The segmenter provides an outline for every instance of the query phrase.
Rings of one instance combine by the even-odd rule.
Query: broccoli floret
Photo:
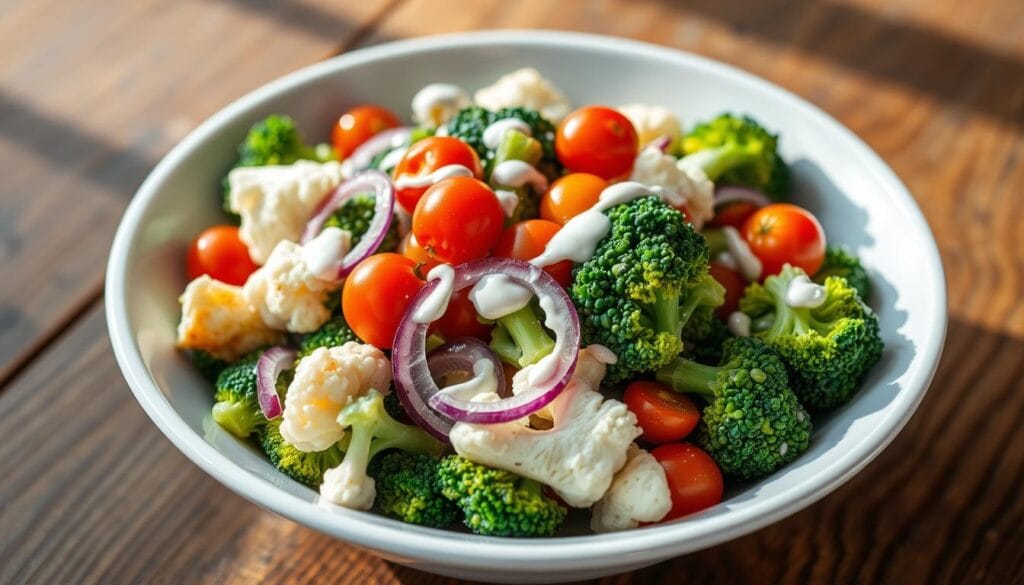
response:
[[[520,477],[506,471],[493,469],[473,462],[453,454],[441,460],[438,473],[443,495],[457,504],[464,514],[466,526],[478,534],[496,536],[553,536],[565,517],[566,510],[555,500],[544,495],[541,483]]]
[[[537,166],[542,156],[542,149],[540,143],[535,139],[516,130],[505,131],[502,141],[494,155],[494,166],[498,165],[505,161],[516,160],[523,161],[531,165]],[[543,193],[535,191],[529,184],[518,187],[513,187],[497,184],[492,175],[492,185],[497,189],[507,189],[515,192],[518,200],[516,208],[506,219],[506,225],[538,217],[540,199]]]
[[[824,262],[818,271],[814,276],[813,280],[820,284],[824,284],[826,279],[831,276],[835,276],[845,278],[848,284],[857,291],[861,299],[865,302],[869,302],[871,290],[871,283],[868,275],[857,256],[845,248],[828,246],[826,250]]]
[[[682,162],[701,168],[714,183],[741,185],[751,187],[777,199],[787,196],[789,188],[789,169],[777,152],[777,136],[769,132],[755,120],[748,116],[739,117],[725,112],[710,121],[699,124],[686,135],[682,144],[685,156]]]
[[[682,336],[684,343],[684,355],[702,364],[719,364],[722,358],[724,342],[733,337],[726,324],[714,314],[715,309],[711,307],[699,307],[683,329]]]
[[[213,419],[221,426],[238,437],[245,438],[260,429],[266,422],[258,403],[256,367],[260,352],[255,352],[223,370],[218,376],[215,385],[216,391],[214,397],[216,401],[212,410]]]
[[[304,452],[297,449],[285,441],[280,432],[280,426],[283,419],[279,417],[267,422],[260,433],[260,443],[263,450],[276,468],[297,481],[315,489],[322,481],[324,473],[329,469],[339,465],[344,456],[344,452],[336,444],[322,451],[316,452]]]
[[[538,111],[523,107],[506,107],[494,112],[493,121],[509,118],[516,118],[526,123],[531,128],[531,136],[540,143],[542,153],[541,160],[545,163],[559,165],[555,150],[555,142],[556,130],[555,125],[541,115]],[[550,169],[557,174],[560,168]]]
[[[447,135],[458,138],[474,149],[483,161],[489,159],[489,149],[485,146],[483,138],[484,130],[494,121],[493,112],[482,107],[476,106],[469,106],[461,110],[448,121],[446,127]]]
[[[738,338],[725,343],[723,361],[716,367],[678,358],[657,371],[656,378],[678,391],[703,395],[709,402],[701,417],[698,442],[715,460],[726,475],[742,479],[754,478],[768,474],[793,460],[807,449],[812,428],[809,416],[789,387],[786,369],[777,355],[764,342],[751,338]]]
[[[492,331],[490,347],[500,359],[516,367],[525,367],[538,361],[554,349],[555,343],[542,324],[531,304],[498,319]]]
[[[679,354],[682,349],[681,332],[693,312],[701,305],[717,306],[723,302],[724,289],[708,275],[708,248],[704,238],[685,222],[682,215],[654,196],[640,198],[612,208],[607,212],[611,225],[608,235],[602,240],[591,258],[573,268],[573,279],[569,292],[580,318],[584,345],[601,344],[612,350],[619,358],[616,364],[609,366],[606,381],[615,383],[658,368]]]
[[[348,200],[326,220],[323,227],[335,227],[349,231],[352,235],[351,246],[355,247],[366,233],[375,214],[375,197],[371,194],[359,194]],[[391,223],[387,232],[377,252],[390,252],[396,249],[401,240],[398,228],[399,223],[396,218]]]
[[[452,524],[459,518],[460,512],[455,504],[442,495],[438,471],[439,459],[425,455],[399,452],[390,452],[375,460],[370,467],[370,474],[375,480],[377,495],[375,503],[381,512],[408,523],[443,528]]]
[[[529,108],[519,107],[503,108],[493,112],[478,106],[471,106],[461,110],[447,122],[446,130],[448,135],[461,139],[477,152],[488,176],[494,165],[495,151],[487,148],[483,140],[484,130],[495,121],[508,118],[518,118],[531,128],[531,136],[539,142],[542,155],[538,165],[539,169],[551,178],[559,175],[561,167],[556,155],[554,146],[555,134],[555,126],[538,112]]]
[[[755,283],[748,286],[740,303],[740,309],[754,321],[754,335],[764,340],[778,352],[789,371],[794,391],[804,404],[813,409],[829,409],[846,402],[857,390],[864,375],[880,359],[883,348],[877,316],[862,302],[857,292],[845,279],[833,276],[824,279],[825,300],[816,308],[790,307],[786,301],[786,291],[795,278],[807,278],[803,270],[786,265],[778,275],[768,277],[762,285]]]
[[[338,347],[350,341],[361,342],[346,322],[344,315],[339,312],[318,329],[303,336],[299,342],[298,359],[308,356],[315,350],[321,347]]]
[[[220,359],[203,350],[193,350],[187,352],[188,356],[197,370],[206,378],[211,381],[215,381],[221,372],[228,367],[230,363]]]

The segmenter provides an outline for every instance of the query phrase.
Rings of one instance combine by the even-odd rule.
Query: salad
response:
[[[856,255],[830,244],[816,217],[787,201],[790,176],[775,135],[749,116],[726,113],[687,125],[660,105],[575,106],[536,70],[523,68],[472,94],[452,84],[430,84],[412,97],[412,126],[384,107],[366,104],[343,113],[332,128],[330,144],[307,144],[289,117],[274,114],[251,127],[223,184],[224,223],[204,230],[189,249],[177,344],[212,383],[212,417],[223,429],[261,449],[278,470],[313,489],[324,506],[376,511],[408,523],[508,537],[552,536],[570,513],[589,514],[592,531],[608,532],[676,519],[720,503],[726,487],[774,473],[800,456],[813,440],[812,418],[851,399],[883,351],[877,317],[867,305],[872,283]]]

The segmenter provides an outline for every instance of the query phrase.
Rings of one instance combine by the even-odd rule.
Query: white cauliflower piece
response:
[[[301,451],[308,452],[322,451],[342,439],[345,430],[337,421],[338,413],[353,400],[367,394],[371,388],[385,394],[389,393],[392,372],[390,362],[381,350],[371,345],[349,342],[339,347],[319,348],[299,362],[293,379],[286,392],[281,432],[283,439]]]
[[[508,471],[549,485],[568,504],[575,507],[588,507],[603,496],[611,484],[614,474],[625,465],[627,449],[641,432],[634,415],[618,400],[606,400],[596,389],[605,372],[604,352],[587,348],[580,351],[577,368],[568,386],[552,404],[553,426],[549,431],[527,428],[521,420],[502,424],[487,424],[455,423],[448,438],[458,454],[477,463]]]
[[[495,83],[476,92],[473,98],[477,105],[492,110],[508,107],[526,107],[539,111],[543,117],[556,124],[571,112],[572,106],[563,93],[542,76],[535,68],[523,68],[507,74],[498,79]]]
[[[372,508],[376,497],[375,480],[366,474],[365,465],[361,467],[353,464],[342,464],[325,472],[320,488],[320,494],[323,501],[350,509],[365,510]]]
[[[265,263],[278,243],[282,241],[298,241],[306,224],[318,206],[343,179],[342,164],[334,161],[319,163],[308,161],[298,161],[291,165],[283,166],[242,167],[232,170],[228,177],[230,192],[229,208],[241,217],[239,237],[247,245],[252,261],[261,265]]]
[[[684,167],[673,156],[662,153],[659,148],[649,147],[642,150],[635,160],[630,180],[639,182],[650,187],[658,187],[666,191],[686,205],[691,214],[691,221],[696,229],[700,229],[704,223],[713,217],[714,184],[700,169]]]
[[[630,446],[627,455],[627,463],[615,476],[610,487],[603,497],[592,507],[591,529],[597,533],[625,530],[638,527],[641,522],[656,522],[662,520],[672,508],[671,495],[663,467],[652,455],[634,444]]]
[[[640,147],[642,148],[657,138],[664,136],[668,137],[672,144],[677,144],[682,133],[681,122],[670,109],[660,106],[641,104],[627,104],[616,109],[629,119],[638,134]]]
[[[202,350],[224,361],[234,361],[260,347],[281,343],[283,334],[266,326],[258,314],[248,305],[242,288],[218,281],[207,275],[203,275],[190,282],[178,301],[182,304],[182,316],[177,329],[177,347],[184,349]]]

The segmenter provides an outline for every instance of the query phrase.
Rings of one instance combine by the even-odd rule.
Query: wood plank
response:
[[[394,0],[340,3],[323,0],[302,3],[246,0],[169,2],[151,0],[123,3],[89,0],[73,3],[43,0],[8,3],[0,20],[0,54],[15,58],[0,60],[0,173],[4,177],[0,198],[0,271],[19,277],[0,279],[0,385],[68,324],[68,320],[100,295],[103,270],[113,231],[131,195],[160,156],[193,127],[232,99],[282,74],[353,44]]]

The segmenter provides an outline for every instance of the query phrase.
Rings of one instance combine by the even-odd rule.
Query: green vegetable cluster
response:
[[[783,198],[788,195],[790,179],[789,169],[778,153],[778,137],[768,131],[751,117],[724,113],[711,120],[697,125],[684,137],[682,144],[684,155],[683,162],[700,168],[717,184],[748,186],[777,199]]]

